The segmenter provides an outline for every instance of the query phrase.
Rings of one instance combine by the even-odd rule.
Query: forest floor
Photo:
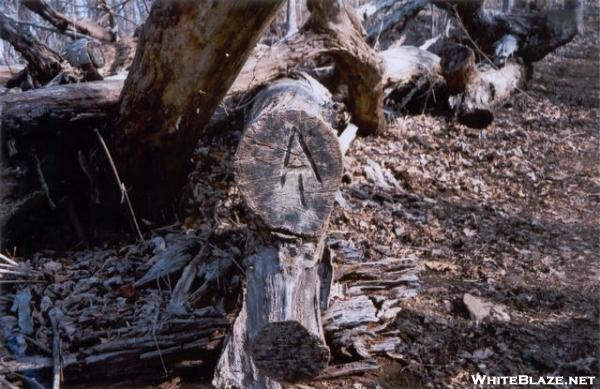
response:
[[[425,266],[421,276],[421,289],[416,298],[403,301],[393,327],[401,341],[379,373],[337,382],[341,388],[357,382],[369,388],[376,383],[385,388],[446,387],[474,387],[470,375],[598,376],[600,264],[599,259],[600,172],[599,137],[600,65],[598,3],[586,10],[586,31],[572,42],[535,65],[535,75],[526,90],[516,96],[510,106],[500,110],[493,124],[483,131],[466,128],[444,118],[428,115],[397,117],[383,137],[358,139],[349,151],[351,183],[342,186],[349,211],[337,208],[332,229],[345,230],[345,239],[353,240],[367,257],[416,255]],[[482,305],[492,307],[490,316],[476,321],[466,305]],[[375,164],[381,167],[383,180],[369,172]]]
[[[508,107],[499,110],[493,124],[484,130],[472,130],[433,112],[391,118],[388,131],[380,137],[357,138],[346,157],[341,204],[336,205],[330,227],[330,241],[348,242],[353,248],[352,255],[365,262],[389,258],[413,258],[421,265],[418,295],[401,301],[396,317],[380,337],[394,338],[393,347],[377,358],[381,369],[348,378],[318,381],[304,387],[331,388],[365,388],[474,387],[470,375],[598,376],[600,333],[599,329],[600,277],[599,251],[600,179],[600,108],[599,4],[589,1],[585,17],[586,32],[536,65],[533,78]],[[103,254],[91,270],[85,262],[81,271],[111,280],[120,273],[119,266],[106,266],[109,256],[119,257],[123,273],[122,284],[126,285],[143,273],[152,241],[147,247],[121,248]],[[90,307],[88,330],[98,330],[97,326],[121,326],[120,321],[133,307],[106,307],[124,300],[121,289],[101,293],[106,310]],[[175,377],[162,384],[161,388],[208,387],[205,379]],[[154,293],[148,287],[142,291],[135,311],[144,314],[145,306],[161,308],[160,296],[157,303],[142,305]],[[228,174],[215,169],[193,172],[191,181],[213,175],[217,181]],[[183,224],[191,229],[202,230],[200,215],[190,215]],[[109,384],[114,388],[147,387],[128,381]],[[60,264],[42,258],[37,261],[61,268],[72,265],[73,259]],[[344,261],[344,250],[334,250],[334,263]],[[223,201],[229,201],[229,182],[222,191]],[[239,243],[230,239],[224,239],[223,250]],[[46,290],[34,291],[36,305]],[[215,193],[199,193],[214,203]],[[108,387],[86,383],[77,388]],[[63,298],[72,292],[53,291]],[[219,208],[215,203],[205,204],[207,209]],[[207,150],[198,150],[198,155],[208,155]],[[49,340],[46,331],[41,338]],[[375,336],[373,343],[383,341]]]

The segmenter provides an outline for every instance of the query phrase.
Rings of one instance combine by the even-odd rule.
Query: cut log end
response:
[[[459,117],[459,121],[463,124],[471,128],[480,129],[486,128],[488,126],[492,123],[494,119],[494,115],[490,108],[484,109],[486,108],[478,108],[468,111],[460,112]]]
[[[280,104],[271,109],[263,110],[261,114],[251,122],[244,133],[236,155],[236,170],[239,186],[249,208],[263,220],[270,229],[281,230],[300,235],[314,235],[320,231],[332,208],[334,198],[340,182],[342,170],[342,158],[337,139],[330,126],[318,117],[299,110],[286,110],[286,104]]]
[[[294,383],[314,379],[327,366],[330,356],[330,350],[317,335],[311,333],[297,321],[280,321],[266,324],[257,335],[252,346],[252,357],[257,368],[265,375],[282,383]]]

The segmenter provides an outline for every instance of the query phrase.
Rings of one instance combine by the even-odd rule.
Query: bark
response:
[[[135,205],[142,215],[155,218],[161,210],[172,206],[189,170],[189,159],[204,127],[236,77],[264,29],[284,1],[250,2],[220,1],[213,4],[207,1],[189,2],[156,1],[142,31],[139,46],[121,97],[118,126],[120,130],[112,141],[114,156],[125,183],[131,187]]]
[[[117,36],[111,31],[94,22],[87,20],[78,20],[74,17],[70,17],[59,12],[54,9],[44,0],[22,0],[22,3],[29,9],[40,16],[54,26],[60,31],[76,37],[78,33],[105,42],[114,42]]]
[[[52,136],[71,131],[83,131],[87,128],[102,127],[114,116],[123,81],[117,80],[107,80],[103,81],[63,85],[37,89],[20,93],[11,93],[0,97],[2,134],[5,141],[10,138],[28,138],[42,137],[48,135]]]
[[[230,339],[219,362],[213,383],[218,387],[258,387],[279,388],[281,383],[293,383],[313,379],[326,367],[330,353],[324,339],[320,316],[320,302],[321,290],[318,264],[322,255],[326,229],[343,169],[340,147],[333,128],[337,113],[328,91],[312,78],[305,76],[299,80],[282,80],[271,85],[257,95],[236,155],[236,178],[246,205],[260,220],[258,226],[263,232],[256,254],[247,258],[246,289],[242,309],[234,325]]]
[[[17,22],[11,18],[0,12],[0,38],[10,43],[23,57],[27,61],[34,80],[41,82],[43,84],[51,80],[64,70],[65,66],[63,60],[59,54],[49,48],[28,32],[20,28]]]

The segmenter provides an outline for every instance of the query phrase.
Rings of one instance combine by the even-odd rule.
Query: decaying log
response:
[[[340,172],[338,142],[331,128],[332,124],[337,124],[337,113],[326,89],[313,79],[306,76],[305,81],[287,80],[274,83],[256,97],[251,116],[236,155],[238,184],[248,207],[264,221],[270,228],[298,235],[312,235],[320,230],[331,210],[333,197],[339,185]],[[257,145],[283,145],[268,147],[257,147]],[[263,163],[257,165],[256,160]]]
[[[522,59],[525,64],[539,61],[557,48],[569,42],[574,38],[578,31],[582,5],[580,0],[572,0],[567,2],[564,9],[521,13],[514,12],[504,13],[484,8],[484,0],[463,1],[459,0],[451,1],[435,1],[436,5],[444,7],[454,14],[458,14],[463,24],[476,44],[489,56],[498,57],[504,56],[504,49],[498,50],[499,45],[506,36],[510,35],[514,41],[514,45],[507,47],[514,51],[514,55]]]
[[[525,71],[523,66],[512,62],[499,69],[495,69],[490,66],[485,66],[480,67],[467,84],[464,94],[460,99],[457,112],[460,121],[467,126],[474,128],[483,128],[489,125],[493,120],[495,111],[509,100],[509,99],[524,81],[525,75]]]
[[[87,127],[103,127],[114,116],[117,101],[123,85],[123,80],[105,80],[103,81],[75,84],[61,85],[45,88],[36,89],[20,93],[10,93],[0,97],[2,134],[4,141],[14,138],[32,137],[64,133],[70,130],[81,130]]]
[[[263,31],[282,4],[283,0],[258,2],[210,1],[176,2],[161,0],[154,3],[150,14],[142,30],[137,52],[122,93],[119,115],[119,130],[112,141],[112,150],[123,179],[132,189],[131,195],[140,214],[155,218],[166,207],[172,207],[189,171],[189,161],[200,135],[215,109],[227,92]]]
[[[385,68],[384,77],[384,91],[386,98],[401,102],[397,108],[402,108],[408,104],[414,97],[418,93],[440,87],[444,82],[441,72],[440,59],[437,55],[413,46],[402,46],[379,52],[378,55],[383,59]]]
[[[367,40],[372,44],[376,42],[379,37],[393,30],[400,31],[404,28],[409,20],[413,18],[424,8],[429,4],[431,0],[377,0],[373,2],[368,2],[357,9],[357,14],[362,18],[366,33]]]
[[[45,83],[51,80],[64,70],[65,66],[64,62],[60,55],[42,43],[30,33],[20,28],[18,23],[13,19],[0,12],[0,38],[10,43],[23,57],[29,63],[29,69],[32,73],[34,80]]]
[[[66,16],[53,8],[44,0],[23,0],[22,2],[27,8],[40,16],[54,26],[60,31],[72,35],[82,34],[101,41],[110,42],[114,42],[116,38],[116,34],[112,31],[94,22],[87,20],[81,20]]]
[[[483,128],[489,125],[493,120],[495,110],[504,104],[523,82],[525,73],[524,66],[511,61],[503,67],[499,69],[492,65],[483,63],[478,65],[475,62],[475,53],[469,47],[458,45],[452,45],[447,47],[442,56],[442,74],[445,79],[451,108],[457,113],[459,121],[472,128]]]
[[[314,378],[325,368],[329,359],[329,350],[324,339],[320,316],[320,294],[319,261],[322,255],[326,228],[343,169],[340,147],[334,131],[337,113],[328,91],[315,80],[305,75],[299,80],[286,79],[274,83],[257,95],[236,155],[235,169],[239,188],[248,208],[259,217],[258,226],[264,236],[255,254],[247,258],[246,289],[242,310],[235,322],[230,339],[219,362],[213,383],[218,387],[256,387],[279,388],[281,383],[293,383]]]

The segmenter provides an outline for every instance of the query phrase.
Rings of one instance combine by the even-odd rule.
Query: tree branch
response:
[[[45,0],[22,0],[22,2],[28,9],[37,14],[57,28],[60,31],[64,33],[69,33],[76,32],[104,42],[114,42],[117,36],[111,31],[91,21],[83,20],[77,20],[61,13],[52,8]]]

